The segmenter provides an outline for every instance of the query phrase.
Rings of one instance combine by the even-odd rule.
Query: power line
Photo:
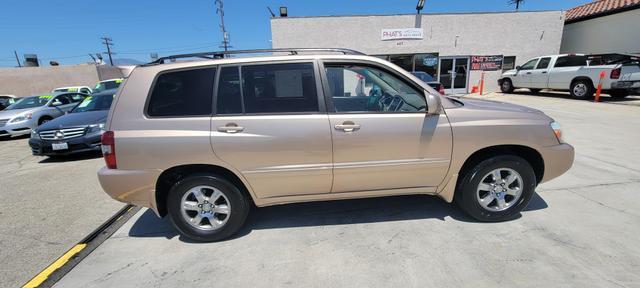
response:
[[[103,37],[99,38],[105,41],[101,43],[105,45],[106,45],[107,51],[107,53],[109,57],[110,65],[113,66],[112,54],[116,54],[112,52],[111,51],[110,45],[111,46],[115,45],[111,42],[114,41],[110,38],[105,36],[106,37]]]

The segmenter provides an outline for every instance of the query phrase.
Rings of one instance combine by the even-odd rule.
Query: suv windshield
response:
[[[112,102],[114,98],[114,95],[110,94],[104,95],[96,95],[85,98],[82,102],[72,109],[71,113],[75,113],[95,111],[105,110],[109,110]]]
[[[122,80],[120,79],[115,79],[117,80],[113,80],[101,82],[98,83],[93,90],[93,93],[97,93],[103,91],[111,89],[115,89],[119,87],[122,82]]]
[[[35,96],[23,98],[19,100],[5,109],[6,110],[24,109],[38,107],[43,106],[54,96],[48,95],[43,95],[41,96]]]

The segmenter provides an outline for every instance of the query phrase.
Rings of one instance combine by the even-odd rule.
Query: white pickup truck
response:
[[[502,92],[509,93],[518,88],[529,88],[533,93],[537,93],[543,89],[548,89],[565,91],[569,91],[572,97],[580,99],[590,99],[593,95],[600,80],[600,74],[604,71],[604,77],[601,82],[603,92],[617,98],[625,97],[630,93],[625,89],[617,89],[611,85],[620,79],[622,64],[617,63],[606,65],[592,65],[590,56],[582,54],[563,54],[537,57],[528,61],[515,69],[504,72],[498,81]]]

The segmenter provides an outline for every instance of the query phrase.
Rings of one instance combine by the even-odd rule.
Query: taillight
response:
[[[610,74],[610,78],[613,79],[619,79],[621,74],[621,68],[615,68],[617,69],[613,69]]]
[[[445,90],[443,85],[441,84],[440,84],[438,92],[442,95],[446,94],[445,93]]]
[[[109,169],[117,169],[116,157],[115,150],[115,140],[113,131],[105,131],[101,137],[101,148],[106,165]]]

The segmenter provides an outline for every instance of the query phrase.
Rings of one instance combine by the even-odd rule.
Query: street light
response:
[[[287,7],[283,6],[282,5],[279,9],[280,15],[280,17],[286,17],[288,16]]]
[[[423,8],[424,6],[425,0],[419,0],[417,6],[416,5],[417,14],[420,14],[420,12]]]

